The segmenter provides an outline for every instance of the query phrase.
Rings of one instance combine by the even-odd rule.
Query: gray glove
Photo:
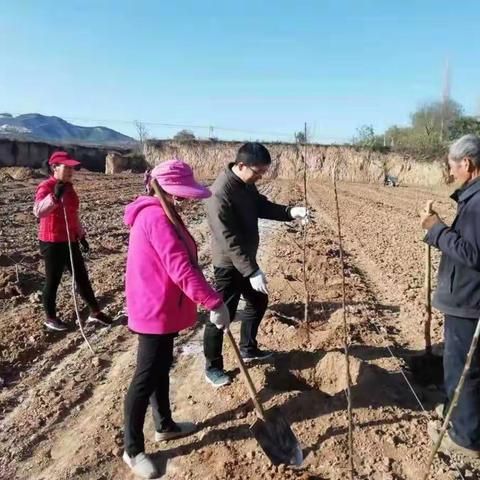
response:
[[[225,330],[229,328],[230,322],[230,316],[229,311],[224,302],[219,307],[214,310],[210,311],[210,322],[214,324],[217,328],[221,330]]]

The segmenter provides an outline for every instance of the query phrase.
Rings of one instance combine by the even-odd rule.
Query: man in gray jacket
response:
[[[272,353],[258,349],[256,338],[259,326],[267,307],[268,299],[267,280],[256,259],[259,242],[258,219],[262,218],[280,221],[289,221],[293,219],[308,221],[308,213],[305,207],[290,207],[273,203],[259,193],[255,185],[267,172],[271,163],[270,154],[264,146],[258,143],[246,143],[238,151],[235,162],[230,164],[217,178],[211,188],[213,195],[207,202],[207,214],[212,236],[211,240],[215,282],[217,290],[221,292],[230,312],[230,319],[234,318],[241,295],[246,303],[242,317],[240,345],[241,354],[245,361],[268,358]],[[204,352],[206,359],[206,380],[216,387],[230,383],[231,379],[224,371],[222,353],[223,331],[207,322],[204,333]]]
[[[442,255],[438,273],[438,283],[433,299],[433,305],[444,314],[444,379],[447,398],[446,408],[451,400],[465,364],[467,355],[480,314],[480,138],[474,135],[465,135],[451,145],[449,152],[448,161],[451,174],[462,186],[450,197],[458,204],[457,215],[450,227],[443,223],[435,211],[422,219],[422,227],[427,230],[425,241],[441,251]],[[480,354],[477,348],[457,406],[453,412],[452,425],[442,443],[444,449],[457,452],[469,457],[480,458]],[[429,426],[429,434],[435,442],[438,438],[438,428],[432,422]]]

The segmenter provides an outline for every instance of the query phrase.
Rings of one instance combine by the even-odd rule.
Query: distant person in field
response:
[[[442,252],[441,261],[439,266],[437,287],[433,299],[433,305],[444,314],[444,380],[447,398],[447,403],[436,410],[439,414],[444,415],[452,399],[466,361],[467,355],[480,314],[480,138],[474,135],[465,135],[451,145],[448,157],[449,172],[461,186],[451,197],[458,204],[456,216],[451,226],[446,225],[434,211],[422,219],[422,227],[428,231],[425,241]],[[463,454],[468,457],[480,458],[480,353],[477,347],[458,404],[453,411],[451,426],[442,442],[442,449]],[[429,423],[429,433],[434,443],[438,438],[438,426],[434,423]]]
[[[56,295],[65,267],[72,273],[72,267],[70,257],[69,240],[71,249],[76,285],[81,296],[90,309],[90,313],[87,322],[97,322],[104,325],[109,325],[113,322],[107,315],[102,312],[96,299],[89,279],[80,247],[86,253],[90,248],[86,237],[86,233],[80,222],[79,215],[79,200],[72,183],[74,168],[81,164],[61,150],[52,154],[47,165],[51,177],[42,182],[37,188],[33,210],[36,217],[40,219],[38,235],[41,253],[45,262],[45,283],[42,296],[46,317],[44,323],[49,330],[56,331],[64,331],[68,329],[68,325],[57,316],[56,307]]]
[[[258,143],[246,143],[238,151],[235,162],[229,164],[219,175],[211,188],[213,195],[207,202],[207,213],[211,236],[215,283],[229,309],[231,319],[235,317],[240,297],[243,297],[246,303],[241,319],[240,352],[245,361],[261,360],[272,356],[271,352],[259,348],[257,344],[257,332],[267,307],[268,301],[267,278],[257,262],[257,252],[259,245],[258,218],[290,222],[293,218],[308,221],[308,213],[306,207],[290,207],[270,202],[265,196],[260,194],[255,185],[268,171],[271,164],[271,157],[266,147]],[[223,331],[207,323],[204,333],[204,352],[206,359],[206,380],[214,386],[219,387],[230,383],[231,379],[225,372],[222,354]]]
[[[180,331],[193,326],[197,315],[197,305],[202,305],[210,311],[210,320],[215,329],[227,328],[229,324],[229,313],[219,293],[209,285],[197,264],[197,248],[196,243],[184,224],[176,208],[184,199],[200,200],[210,196],[211,192],[196,181],[189,165],[179,160],[171,160],[158,165],[151,171],[151,181],[155,180],[163,190],[171,211],[178,221],[181,232],[177,231],[164,210],[150,183],[148,196],[141,196],[126,207],[124,219],[130,230],[126,275],[126,297],[129,329],[138,335],[138,348],[136,369],[125,399],[124,438],[124,460],[136,474],[144,478],[156,478],[158,473],[155,464],[145,452],[143,429],[146,412],[149,402],[152,408],[157,442],[191,434],[197,428],[192,422],[176,423],[172,418],[169,397],[169,373],[173,358],[174,339]]]

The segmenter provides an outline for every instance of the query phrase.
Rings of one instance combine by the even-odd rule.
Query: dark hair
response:
[[[235,162],[237,164],[241,162],[247,165],[253,166],[258,165],[271,165],[271,158],[268,149],[263,145],[259,143],[255,142],[248,142],[241,146],[238,151]]]

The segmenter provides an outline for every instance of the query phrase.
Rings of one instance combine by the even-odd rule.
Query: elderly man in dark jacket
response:
[[[433,298],[433,305],[445,314],[444,333],[444,366],[447,403],[451,401],[457,384],[461,375],[480,313],[480,138],[474,135],[465,135],[451,145],[449,152],[448,161],[451,174],[461,184],[461,188],[454,192],[451,198],[458,203],[457,215],[450,227],[443,223],[435,211],[422,219],[422,227],[427,229],[426,242],[440,250],[442,254],[438,275],[438,285]],[[458,452],[470,457],[480,458],[480,355],[477,348],[458,404],[453,413],[451,427],[442,444],[444,449]],[[429,424],[429,433],[434,441],[439,437],[435,424]]]
[[[268,304],[267,280],[256,259],[259,242],[258,219],[262,218],[280,221],[289,221],[293,219],[308,220],[308,213],[305,207],[290,207],[273,203],[259,193],[255,185],[268,170],[271,163],[270,155],[267,149],[259,143],[247,143],[238,150],[235,162],[230,164],[218,177],[211,188],[213,194],[207,203],[207,215],[212,237],[212,258],[216,288],[221,292],[230,312],[230,318],[234,318],[241,295],[246,303],[242,318],[240,348],[241,354],[245,361],[268,358],[272,353],[258,348],[256,338],[259,326]],[[216,388],[230,383],[230,377],[224,372],[222,352],[223,332],[212,324],[206,323],[204,335],[204,352],[206,359],[206,380]]]

